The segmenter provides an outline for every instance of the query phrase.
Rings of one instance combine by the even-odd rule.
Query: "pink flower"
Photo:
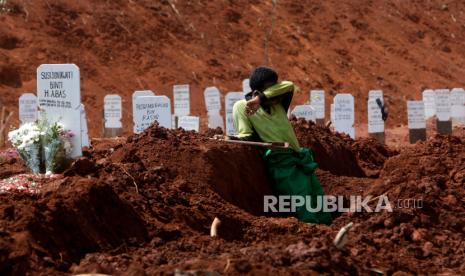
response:
[[[18,158],[19,156],[19,154],[16,149],[6,149],[8,150],[0,151],[0,157],[5,158]]]
[[[62,134],[63,137],[66,138],[71,138],[75,136],[74,133],[73,133],[70,131],[64,131]]]

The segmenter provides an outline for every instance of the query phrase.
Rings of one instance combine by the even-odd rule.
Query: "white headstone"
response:
[[[252,90],[250,86],[250,82],[249,79],[244,79],[242,83],[243,94],[244,96],[249,93],[253,91]]]
[[[425,112],[425,106],[423,102],[424,101],[407,101],[408,124],[408,129],[426,129]]]
[[[465,124],[465,90],[461,88],[455,88],[450,91],[451,112],[451,117],[453,118],[454,124]]]
[[[334,98],[334,124],[335,130],[339,132],[348,134],[351,138],[355,139],[355,132],[354,123],[355,119],[354,114],[354,97],[350,94],[337,94]]]
[[[310,105],[298,105],[296,106],[295,106],[291,113],[293,115],[297,118],[303,118],[308,121],[312,121],[315,122],[316,120],[316,113],[314,108]]]
[[[155,96],[155,93],[153,91],[149,90],[138,90],[140,91],[135,91],[132,96],[132,101],[134,102],[136,97],[143,96]]]
[[[21,124],[37,121],[38,117],[38,101],[36,96],[32,93],[24,93],[19,99],[19,119],[21,122]]]
[[[161,127],[171,128],[172,124],[171,110],[170,105],[170,99],[165,96],[140,96],[136,98],[134,104],[135,108],[133,116],[134,124],[134,133],[141,133],[152,124],[157,121]]]
[[[82,147],[89,147],[90,145],[88,134],[87,115],[86,117],[85,107],[82,103],[81,105],[81,139]]]
[[[447,89],[439,89],[435,91],[436,115],[439,121],[449,121],[450,119],[451,112],[450,91]]]
[[[384,122],[382,118],[382,113],[380,108],[376,101],[379,97],[373,97],[368,99],[368,133],[383,133],[384,131]]]
[[[180,116],[178,122],[178,127],[181,128],[182,128],[188,131],[195,130],[193,131],[199,132],[199,117],[195,116]]]
[[[81,102],[80,87],[80,75],[79,68],[74,64],[43,64],[37,68],[37,93],[40,108],[44,111],[49,122],[59,122],[63,125],[65,129],[70,131],[74,134],[71,140],[73,148],[71,154],[71,158],[77,158],[82,156],[81,141],[81,113],[80,106]]]
[[[427,119],[436,115],[435,93],[434,91],[435,90],[427,89],[429,90],[425,90],[422,92],[422,96],[425,107],[425,118]]]
[[[316,118],[319,119],[324,119],[325,117],[325,94],[324,90],[311,90],[310,94],[311,104],[314,108],[316,112]]]
[[[104,98],[104,127],[107,128],[122,128],[122,121],[121,123],[122,115],[122,101],[120,96],[115,94],[111,94],[113,95],[106,95]]]
[[[226,124],[226,134],[229,135],[235,135],[236,131],[234,127],[233,114],[233,107],[236,102],[244,99],[244,96],[242,92],[230,92],[226,94],[225,99],[225,104]]]
[[[218,111],[213,111],[208,113],[208,127],[212,129],[215,129],[219,127],[223,130],[224,130],[224,122],[223,118]]]
[[[380,98],[384,103],[383,98],[383,91],[381,90],[370,90],[369,93],[369,99],[375,99]]]
[[[132,109],[134,114],[135,108],[135,100],[137,97],[144,96],[155,96],[155,93],[150,90],[142,90],[138,91],[135,91],[132,96]]]
[[[174,85],[173,88],[174,113],[174,115],[181,116],[186,116],[190,114],[190,98],[189,85]]]
[[[204,96],[207,112],[216,111],[220,111],[221,109],[220,91],[215,87],[207,87],[204,92]]]

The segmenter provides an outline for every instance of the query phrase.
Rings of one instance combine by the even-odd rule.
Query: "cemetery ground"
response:
[[[94,139],[90,148],[62,176],[49,179],[35,179],[38,189],[0,195],[0,275],[20,275],[26,273],[41,275],[63,275],[95,272],[117,275],[143,275],[164,274],[191,275],[207,273],[231,274],[252,273],[264,274],[287,273],[393,274],[398,275],[425,273],[456,275],[465,273],[464,255],[465,225],[464,219],[465,138],[456,136],[434,136],[427,141],[395,151],[371,139],[361,138],[354,140],[345,135],[335,134],[331,130],[300,119],[292,121],[301,145],[314,149],[319,167],[317,173],[327,194],[343,196],[345,201],[352,195],[387,195],[396,207],[392,212],[334,213],[335,220],[331,226],[303,224],[292,218],[263,215],[263,194],[270,194],[265,170],[256,149],[246,146],[228,145],[210,139],[217,131],[202,133],[166,129],[154,126],[137,135],[113,139]],[[2,158],[0,173],[2,179],[28,172],[19,158],[14,156]],[[341,228],[350,222],[354,223],[344,248],[338,250],[333,244],[333,239]],[[406,199],[422,199],[422,208],[407,208],[396,203]],[[210,228],[215,217],[221,220],[216,237],[210,237]]]
[[[14,112],[11,124],[18,125],[17,100],[24,92],[36,92],[36,69],[42,63],[75,63],[81,69],[82,83],[82,100],[89,118],[89,136],[102,137],[102,113],[104,96],[108,94],[119,94],[123,100],[123,126],[125,135],[132,133],[131,95],[134,91],[151,89],[155,94],[169,96],[173,103],[172,90],[174,84],[189,84],[191,92],[191,113],[201,117],[201,123],[204,128],[207,122],[202,93],[206,87],[217,86],[223,96],[230,91],[241,91],[241,81],[248,76],[253,68],[264,63],[263,58],[264,37],[271,25],[272,1],[201,1],[193,2],[177,0],[174,11],[169,1],[67,1],[59,0],[37,1],[7,0],[9,12],[0,14],[0,75],[1,103]],[[280,73],[281,78],[293,81],[301,88],[301,93],[296,94],[294,102],[302,104],[307,101],[309,89],[324,89],[329,97],[342,92],[354,94],[357,126],[366,123],[366,93],[371,89],[383,89],[390,115],[386,129],[407,124],[405,100],[420,99],[420,92],[426,89],[463,87],[465,70],[462,62],[465,51],[462,38],[464,2],[460,1],[445,3],[441,1],[363,1],[363,12],[358,2],[337,0],[307,1],[280,0],[276,9],[276,22],[269,45],[269,64]],[[330,111],[330,101],[326,100],[326,110]]]
[[[428,274],[465,275],[465,137],[465,127],[456,127],[450,136],[436,135],[434,119],[427,121],[428,140],[408,146],[406,101],[419,100],[423,90],[463,87],[465,47],[463,37],[465,2],[461,1],[310,1],[279,0],[276,7],[269,1],[121,1],[9,0],[0,2],[0,105],[9,111],[1,119],[0,126],[18,126],[18,98],[26,92],[40,92],[36,69],[41,64],[75,63],[79,67],[80,99],[72,102],[84,104],[92,146],[62,174],[47,177],[32,176],[16,151],[0,151],[0,275],[68,275],[94,272],[113,275],[284,274],[335,274],[390,275]],[[264,56],[281,77],[295,82],[302,89],[295,94],[293,105],[307,103],[310,89],[326,90],[326,119],[330,113],[331,98],[340,93],[353,94],[356,140],[303,120],[292,121],[300,144],[313,150],[319,165],[317,173],[327,194],[344,197],[341,201],[347,208],[352,195],[387,196],[395,208],[392,212],[333,213],[334,221],[330,226],[304,224],[292,218],[263,213],[263,195],[272,193],[257,149],[247,146],[229,145],[208,139],[220,131],[206,130],[207,120],[203,90],[210,87],[222,110],[217,114],[227,120],[227,105],[243,93],[225,95],[232,91],[241,91],[241,82],[254,67],[263,64]],[[201,133],[152,126],[133,135],[133,92],[151,90],[172,100],[185,98],[185,88],[175,84],[189,84],[189,113],[200,117]],[[387,146],[367,137],[367,90],[382,89],[389,116],[385,126]],[[104,97],[122,105],[122,118],[111,122],[109,129],[122,131],[123,138],[102,138]],[[340,229],[353,222],[344,248],[336,248],[332,242]],[[216,237],[210,237],[213,221],[219,222]],[[421,202],[421,208],[405,208],[413,202]],[[195,118],[185,118],[183,123],[192,124]],[[264,41],[274,25],[270,41]]]

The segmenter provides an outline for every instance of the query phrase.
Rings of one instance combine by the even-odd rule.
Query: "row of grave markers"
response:
[[[146,105],[151,100],[142,97],[155,97],[152,91],[136,91],[133,96],[133,102],[135,134],[141,131],[155,120],[159,121],[160,125],[170,127],[168,118],[170,113],[169,108],[169,99],[165,96],[158,96],[164,99],[154,100],[153,105]],[[441,133],[451,133],[451,127],[446,130],[440,127],[443,121],[450,125],[449,117],[444,116],[444,112],[455,114],[454,118],[463,123],[465,121],[464,108],[465,91],[461,89],[453,89],[450,98],[455,100],[451,103],[446,95],[449,91],[444,89],[433,92],[434,101],[428,101],[429,108],[434,107],[434,111],[425,112],[424,120],[433,115],[438,115],[438,128]],[[336,131],[346,134],[355,139],[355,130],[354,125],[355,115],[354,97],[347,93],[342,93],[335,96],[331,105],[331,121]],[[174,86],[175,112],[174,117],[180,116],[176,123],[172,118],[171,127],[180,127],[190,130],[198,130],[199,118],[194,116],[189,116],[189,94],[188,85]],[[382,90],[370,90],[367,104],[368,110],[368,134],[384,142],[384,121],[381,108],[384,104],[383,94]],[[324,122],[325,116],[325,92],[321,90],[312,90],[310,94],[311,104],[295,106],[291,113],[297,117],[316,122]],[[223,127],[223,119],[220,114],[221,108],[220,91],[215,87],[209,87],[204,90],[204,95],[209,124],[209,128]],[[243,92],[229,92],[225,96],[226,134],[231,135],[235,134],[232,114],[234,103],[244,98],[244,94],[249,92],[245,89],[248,85],[245,79]],[[163,113],[157,113],[154,109],[160,109],[162,102],[165,109]],[[452,111],[447,111],[447,103],[449,103]],[[177,92],[183,95],[176,96]],[[428,90],[423,94],[428,95]],[[139,123],[143,125],[138,127]]]
[[[21,123],[31,122],[37,120],[37,105],[42,110],[49,121],[59,121],[74,134],[73,141],[73,157],[82,156],[81,148],[89,145],[87,122],[85,108],[81,101],[79,68],[73,64],[43,64],[37,70],[37,97],[32,93],[24,93],[19,100],[19,114]],[[134,133],[140,133],[156,121],[165,128],[175,128],[179,127],[189,130],[199,131],[200,118],[191,114],[189,85],[175,85],[173,88],[174,114],[171,113],[171,106],[170,99],[166,96],[158,96],[150,90],[136,91],[132,94],[133,128]],[[408,124],[411,142],[426,139],[426,119],[436,115],[439,133],[448,134],[452,131],[452,122],[465,124],[465,90],[458,88],[450,90],[444,89],[423,91],[423,101],[407,101]],[[225,95],[225,125],[221,112],[222,104],[219,90],[215,87],[207,87],[204,91],[204,97],[208,118],[208,128],[222,127],[228,135],[234,135],[235,131],[233,123],[233,107],[236,102],[243,99],[245,94],[250,92],[249,82],[247,78],[243,83],[243,92],[230,92]],[[355,138],[355,112],[354,97],[347,93],[341,93],[334,96],[330,111],[332,124],[335,130]],[[108,137],[120,135],[122,131],[122,100],[120,96],[115,94],[104,96],[104,135]],[[384,142],[384,123],[381,108],[384,103],[382,90],[370,90],[367,103],[368,113],[368,133]],[[325,92],[321,90],[311,90],[310,95],[310,103],[305,105],[297,105],[290,113],[299,118],[303,118],[319,123],[323,123],[325,119]]]
[[[190,115],[190,108],[189,85],[175,85],[173,88],[174,114],[170,116],[170,101],[168,97],[164,96],[157,96],[151,91],[136,91],[133,95],[133,104],[134,132],[138,134],[156,120],[161,126],[174,128],[179,127],[189,130],[199,131],[200,120],[199,117]],[[221,100],[220,91],[215,87],[207,87],[204,91],[204,98],[208,119],[208,128],[215,128],[219,127],[225,130],[228,135],[235,134],[232,114],[234,103],[244,98],[244,95],[250,92],[249,83],[248,79],[243,81],[243,92],[230,92],[225,95],[225,104],[226,126],[221,115]],[[169,123],[168,117],[171,118]]]
[[[437,118],[436,124],[438,134],[451,134],[453,125],[465,124],[465,90],[461,88],[455,88],[451,90],[447,89],[428,90],[424,90],[422,96],[422,101],[407,101],[408,119],[408,125],[410,133],[410,142],[413,143],[419,140],[426,140],[426,120],[434,116]]]

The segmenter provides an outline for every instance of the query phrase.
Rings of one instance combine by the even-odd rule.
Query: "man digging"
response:
[[[272,181],[272,189],[277,196],[300,196],[311,202],[305,202],[315,209],[317,205],[317,197],[324,196],[324,192],[315,173],[317,165],[310,149],[300,147],[292,126],[288,119],[287,114],[293,95],[295,87],[293,83],[289,81],[278,82],[278,74],[272,69],[265,67],[257,67],[250,77],[250,85],[252,92],[248,93],[243,100],[236,102],[233,108],[233,118],[235,128],[238,134],[228,138],[249,141],[276,142],[288,142],[289,148],[285,149],[272,148],[261,152],[269,175]],[[309,212],[305,205],[296,208],[295,216],[301,221],[309,223],[330,224],[332,220],[330,213],[321,211],[317,212]],[[321,202],[319,206],[323,206],[323,198],[320,198]]]

